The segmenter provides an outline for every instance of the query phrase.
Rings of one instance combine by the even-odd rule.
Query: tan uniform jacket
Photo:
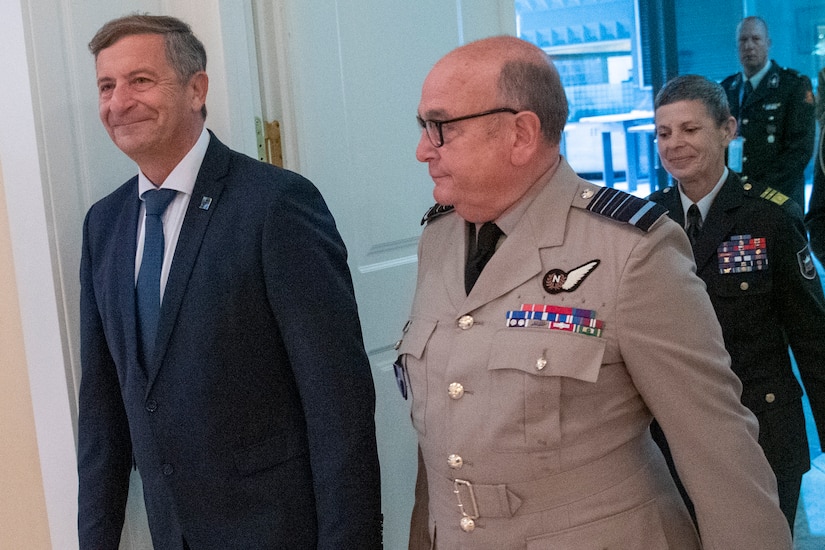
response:
[[[465,223],[454,211],[429,221],[420,241],[418,283],[410,319],[399,349],[409,389],[412,421],[418,433],[425,471],[420,472],[417,506],[411,528],[411,548],[429,547],[428,538],[440,549],[666,549],[698,549],[701,545],[658,451],[651,447],[648,426],[655,414],[672,444],[673,456],[696,507],[704,548],[718,550],[791,548],[790,535],[777,503],[775,480],[758,444],[756,419],[739,402],[741,385],[730,369],[721,333],[702,281],[696,276],[690,247],[682,229],[664,215],[647,231],[585,209],[602,188],[581,180],[564,160],[484,269],[469,296],[464,292]],[[540,304],[589,310],[602,327],[600,335],[558,329],[508,326],[507,312],[521,310],[522,304]],[[553,294],[544,288],[545,274],[550,284],[567,288]],[[578,268],[595,263],[583,278]]]

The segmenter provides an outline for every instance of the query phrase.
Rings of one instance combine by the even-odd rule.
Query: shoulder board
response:
[[[780,69],[789,76],[801,81],[806,88],[806,89],[811,90],[813,85],[809,76],[791,68],[783,67],[785,68]]]
[[[675,186],[669,186],[658,190],[652,193],[648,198],[649,201],[657,202],[665,197],[663,196],[670,194],[671,192],[675,192],[676,188]]]
[[[594,192],[591,188],[581,192],[581,197],[589,200],[586,205],[580,206],[585,209],[596,214],[624,223],[632,225],[647,233],[656,221],[667,214],[666,208],[654,202],[634,196],[613,188],[603,187]]]
[[[763,192],[759,196],[761,198],[769,201],[781,206],[785,204],[790,198],[780,192],[769,187],[766,187]]]
[[[781,206],[785,205],[790,199],[788,196],[768,186],[755,182],[747,181],[749,180],[748,176],[741,176],[742,189],[747,196],[756,197],[763,199]]]
[[[437,203],[427,211],[423,217],[421,221],[422,226],[433,219],[450,212],[455,208],[451,205],[442,205]]]

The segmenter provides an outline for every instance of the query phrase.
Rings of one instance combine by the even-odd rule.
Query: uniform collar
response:
[[[729,175],[729,171],[727,167],[725,167],[720,179],[711,191],[695,203],[699,209],[703,221],[707,218],[708,213],[715,199]],[[679,193],[683,211],[686,215],[688,209],[693,203],[685,194],[682,188],[681,184],[679,184]]]
[[[753,76],[749,78],[742,72],[743,83],[749,79],[754,90],[758,87],[764,77],[770,69],[772,64],[770,58],[766,63],[764,67]]]

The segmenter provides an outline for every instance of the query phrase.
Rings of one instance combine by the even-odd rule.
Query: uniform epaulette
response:
[[[422,226],[433,219],[440,216],[450,212],[455,208],[451,205],[442,205],[437,203],[427,211],[423,217],[421,221]]]
[[[785,205],[790,199],[790,197],[772,188],[756,182],[750,182],[748,176],[741,176],[742,188],[748,196],[758,197],[781,206]]]
[[[580,192],[581,199],[589,199],[589,202],[580,206],[591,212],[614,220],[632,225],[646,232],[653,226],[655,222],[667,214],[666,208],[654,202],[634,196],[613,188],[602,187],[595,191],[589,187]]]
[[[760,194],[760,198],[767,200],[781,206],[786,203],[789,199],[789,197],[774,189],[767,186],[764,191]]]

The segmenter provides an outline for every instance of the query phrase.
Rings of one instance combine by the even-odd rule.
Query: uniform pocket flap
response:
[[[767,271],[753,271],[755,272],[723,274],[716,278],[714,285],[715,291],[717,295],[725,297],[742,297],[750,295],[770,293],[772,286],[772,280]]]
[[[537,376],[561,376],[593,383],[597,382],[605,351],[606,343],[604,339],[553,330],[509,328],[497,332],[492,344],[488,370],[515,369]]]
[[[412,318],[406,326],[404,334],[398,346],[398,354],[401,355],[407,354],[417,359],[421,359],[425,348],[429,340],[437,325],[437,321],[423,318]]]

